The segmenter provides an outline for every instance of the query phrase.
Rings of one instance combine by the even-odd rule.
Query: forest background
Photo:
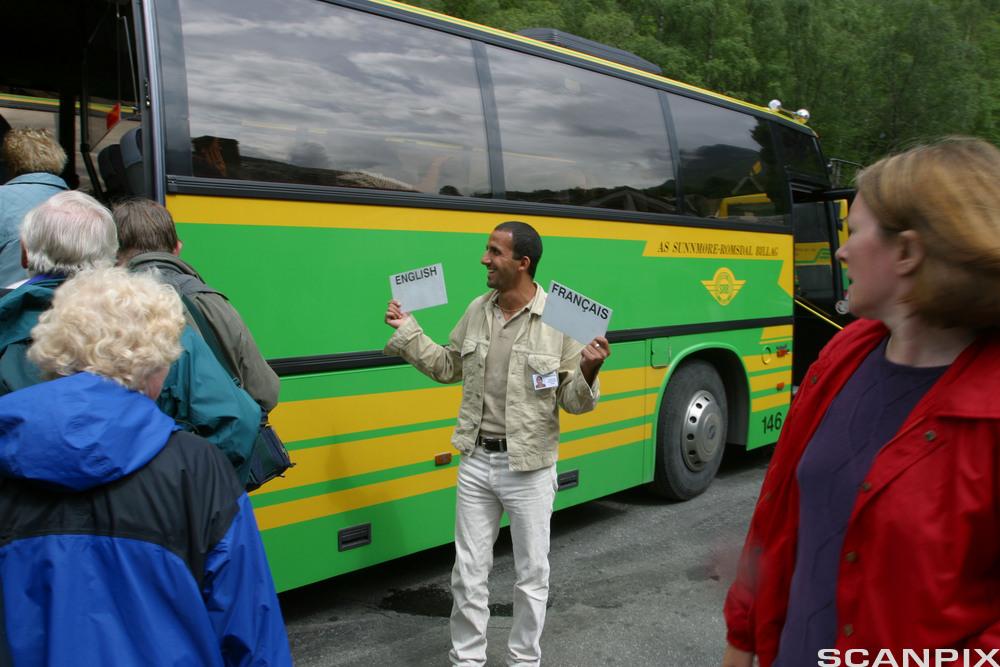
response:
[[[405,0],[412,4],[512,32],[528,28],[554,28],[627,50],[661,66],[664,76],[765,106],[772,99],[779,98],[787,109],[807,108],[811,114],[810,126],[819,134],[826,155],[866,164],[889,152],[922,140],[949,134],[975,134],[1000,146],[1000,0]]]

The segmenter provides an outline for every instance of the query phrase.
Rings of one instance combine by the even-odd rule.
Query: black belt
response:
[[[507,451],[507,442],[506,438],[499,437],[497,438],[492,438],[479,436],[477,439],[477,445],[481,445],[486,452],[503,452]]]

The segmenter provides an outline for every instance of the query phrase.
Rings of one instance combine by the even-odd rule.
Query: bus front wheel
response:
[[[674,373],[664,392],[660,412],[658,427],[656,465],[652,487],[656,493],[673,500],[687,500],[705,491],[716,475],[725,448],[727,424],[727,406],[724,386],[715,368],[708,362],[701,360],[691,360],[683,363]]]

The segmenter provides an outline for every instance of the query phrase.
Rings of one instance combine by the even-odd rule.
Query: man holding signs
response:
[[[486,267],[488,292],[473,301],[451,333],[448,346],[436,345],[396,300],[390,301],[384,321],[396,329],[384,352],[400,356],[429,377],[441,383],[463,382],[462,401],[452,443],[463,454],[458,475],[456,518],[456,560],[452,576],[453,608],[451,616],[452,665],[485,666],[488,611],[488,578],[502,513],[509,515],[516,573],[513,620],[508,645],[508,665],[539,665],[540,642],[548,593],[549,525],[557,482],[556,465],[559,436],[558,407],[576,415],[594,409],[599,396],[598,370],[611,352],[606,339],[600,335],[585,346],[541,321],[547,294],[533,279],[542,253],[541,239],[532,227],[522,222],[504,222],[491,233],[481,263]]]

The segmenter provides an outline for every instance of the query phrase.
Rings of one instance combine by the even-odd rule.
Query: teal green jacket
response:
[[[181,338],[182,354],[170,368],[157,404],[164,413],[171,417],[184,429],[204,437],[225,453],[245,484],[248,470],[246,466],[261,422],[261,410],[255,401],[235,383],[215,358],[214,354],[198,333],[186,326]],[[42,313],[50,307],[54,291],[65,279],[54,277],[23,285],[0,299],[0,396],[42,381],[38,370],[25,356],[31,342],[31,332]]]

